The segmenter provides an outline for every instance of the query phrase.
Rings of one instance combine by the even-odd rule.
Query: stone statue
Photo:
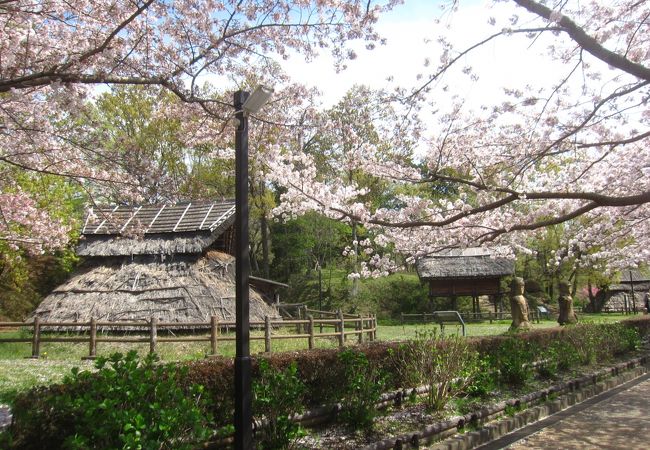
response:
[[[561,325],[569,324],[573,324],[578,322],[578,318],[573,309],[573,302],[572,298],[570,294],[570,287],[567,282],[561,281],[559,285],[560,296],[558,300],[559,306],[559,312],[558,323]]]
[[[529,329],[531,326],[528,316],[528,306],[527,301],[523,294],[524,292],[524,280],[519,277],[514,277],[511,284],[510,302],[512,318],[512,323],[510,329]]]

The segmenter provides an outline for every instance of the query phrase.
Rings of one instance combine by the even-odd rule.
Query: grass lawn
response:
[[[41,347],[41,360],[26,359],[31,353],[31,343],[0,343],[0,403],[10,401],[15,393],[39,385],[54,383],[60,381],[73,367],[92,368],[94,363],[87,361],[81,361],[82,357],[88,355],[88,344],[64,343],[44,343]],[[209,351],[209,343],[158,343],[158,355],[165,361],[178,361],[203,358]],[[418,330],[439,329],[438,324],[405,324],[379,325],[377,335],[378,340],[392,341],[412,339]],[[480,336],[504,334],[508,329],[511,321],[471,323],[466,325],[467,336]],[[150,349],[147,344],[98,343],[98,354],[106,356],[117,351],[124,353],[134,349],[143,355]],[[273,340],[272,346],[273,352],[307,349],[307,339]],[[584,314],[580,316],[582,321],[603,322],[619,321],[630,316],[618,315],[588,315]],[[264,352],[263,331],[252,331],[251,336],[263,339],[251,340],[251,354]],[[234,341],[219,342],[219,353],[228,356],[235,356]],[[320,338],[315,340],[317,348],[335,348],[337,344],[336,338]],[[0,337],[31,337],[28,331],[7,331],[1,330]],[[532,328],[545,328],[557,326],[555,321],[547,320],[538,324],[534,323]],[[446,325],[444,333],[461,334],[460,326]],[[284,330],[282,334],[292,334],[294,330]],[[232,338],[235,333],[228,333]]]

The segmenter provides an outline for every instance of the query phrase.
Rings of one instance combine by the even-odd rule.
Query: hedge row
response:
[[[281,353],[269,355],[257,355],[253,360],[253,377],[257,376],[259,359],[266,359],[271,367],[282,370],[290,366],[294,361],[297,365],[299,376],[306,386],[306,408],[329,403],[337,399],[339,387],[336,381],[344,379],[343,368],[339,362],[339,349],[316,349]],[[627,352],[624,340],[611,338],[611,334],[631,328],[637,330],[640,336],[650,335],[650,316],[625,320],[619,324],[581,324],[574,326],[535,330],[517,335],[517,337],[531,343],[534,347],[542,349],[549,347],[551,343],[563,339],[576,343],[588,339],[601,339],[592,346],[599,350],[601,354],[595,356],[598,361]],[[228,424],[232,417],[234,404],[233,391],[233,361],[228,357],[187,362],[189,369],[187,379],[188,384],[194,383],[203,385],[212,396],[216,408],[214,414],[220,423]],[[364,353],[372,366],[388,374],[386,390],[395,390],[407,387],[400,375],[397,365],[399,360],[393,357],[402,344],[398,342],[376,342],[355,346],[356,350]],[[478,351],[484,357],[498,352],[500,347],[513,336],[501,335],[469,338],[470,346]]]
[[[543,349],[560,340],[572,343],[572,348],[577,352],[586,352],[580,356],[586,362],[590,359],[602,361],[629,350],[633,339],[650,334],[650,316],[631,319],[617,324],[581,324],[574,326],[537,330],[515,336],[531,344],[530,348]],[[270,367],[282,370],[296,362],[299,377],[305,386],[305,408],[330,403],[340,398],[338,380],[345,379],[344,368],[340,363],[340,349],[317,349],[256,356],[253,360],[253,378],[259,375],[259,361],[264,358]],[[50,406],[52,397],[64,395],[72,396],[83,395],[84,386],[67,384],[38,388],[18,396],[14,403],[14,423],[11,429],[12,435],[24,442],[34,442],[33,448],[47,448],[47,436],[63,426],[69,418],[61,417]],[[216,358],[183,363],[182,378],[178,381],[189,392],[190,386],[198,384],[204,386],[204,395],[209,397],[215,425],[225,427],[231,426],[234,408],[233,387],[234,368],[232,358]],[[405,360],[395,357],[403,344],[396,342],[374,342],[355,347],[356,351],[364,353],[371,366],[386,374],[385,389],[392,390],[412,387],[399,375],[405,372],[397,366]],[[504,345],[512,340],[512,336],[505,335],[474,338],[468,339],[470,346],[484,357],[498,355],[501,349],[512,348]],[[443,340],[437,345],[445,345]]]

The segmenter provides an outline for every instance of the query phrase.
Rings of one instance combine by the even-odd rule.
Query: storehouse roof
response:
[[[416,263],[416,268],[420,279],[424,280],[447,279],[488,278],[505,276],[514,274],[514,260],[500,257],[492,257],[488,250],[481,248],[470,248],[466,249],[456,249],[442,253],[433,255],[419,259]]]
[[[650,282],[650,277],[644,274],[637,270],[633,269],[626,269],[621,271],[620,276],[620,284],[626,284],[628,285],[632,283],[636,284],[639,283],[645,283]]]

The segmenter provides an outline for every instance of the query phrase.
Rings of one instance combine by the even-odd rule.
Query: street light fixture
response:
[[[273,89],[261,85],[251,94],[245,91],[235,91],[233,104],[238,122],[235,139],[235,222],[236,246],[235,250],[236,264],[236,345],[235,368],[235,449],[240,450],[252,450],[252,400],[251,377],[249,306],[249,282],[250,272],[248,220],[249,216],[248,199],[248,116],[257,112],[271,96]]]
[[[264,104],[266,104],[274,92],[273,88],[261,85],[257,86],[250,96],[243,102],[242,108],[246,113],[250,114],[254,114],[258,112]]]

